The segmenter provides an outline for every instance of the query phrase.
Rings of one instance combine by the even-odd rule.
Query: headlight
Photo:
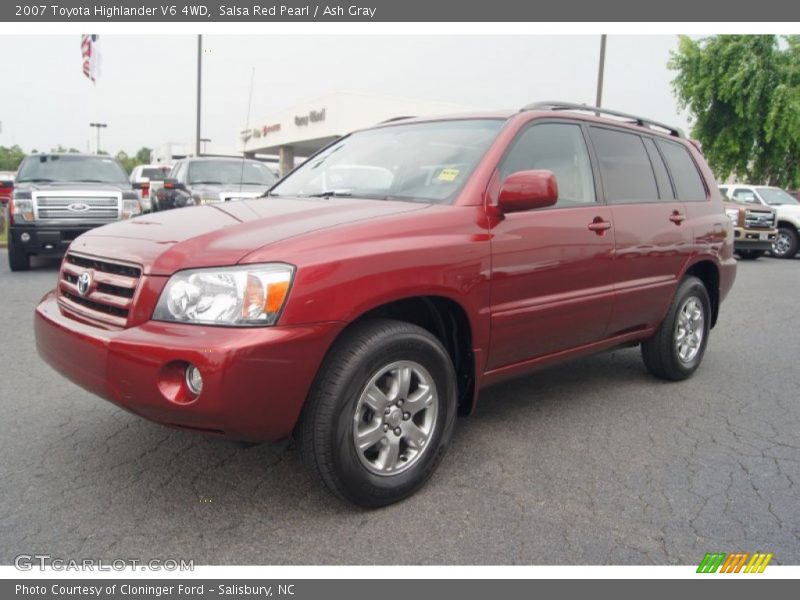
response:
[[[740,210],[738,209],[726,209],[725,211],[727,216],[734,225],[738,225],[739,220],[739,216]]]
[[[235,326],[255,326],[274,325],[281,312],[293,277],[294,269],[291,265],[275,263],[271,264],[249,265],[225,268],[213,268],[182,271],[173,275],[162,292],[153,316],[154,320]]]
[[[140,214],[141,214],[141,206],[139,200],[127,199],[123,199],[122,204],[122,219],[129,219]]]
[[[30,222],[34,221],[34,216],[33,203],[31,199],[25,199],[15,198],[11,200],[10,209],[10,213],[12,216],[14,221],[19,222]]]

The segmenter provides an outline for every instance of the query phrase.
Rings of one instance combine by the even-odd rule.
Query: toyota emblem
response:
[[[92,274],[88,271],[84,271],[79,275],[77,282],[77,289],[81,296],[86,296],[90,289],[92,282]]]

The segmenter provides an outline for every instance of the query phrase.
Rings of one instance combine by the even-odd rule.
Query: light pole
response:
[[[197,73],[196,124],[196,136],[195,155],[200,156],[201,130],[201,86],[202,54],[202,35],[197,35]]]
[[[211,142],[212,140],[208,138],[200,138],[200,142],[204,143],[203,144],[203,154],[205,155],[207,151],[207,143]]]
[[[601,40],[598,74],[596,100],[595,107],[601,107],[602,103],[603,84],[604,74],[604,68],[606,49],[606,41],[607,35],[602,33]]]
[[[108,127],[106,123],[98,123],[100,122],[95,123],[90,123],[90,127],[95,127],[97,132],[96,135],[97,142],[95,154],[99,154],[100,150],[100,129]]]

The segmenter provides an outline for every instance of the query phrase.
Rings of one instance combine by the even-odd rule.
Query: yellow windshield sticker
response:
[[[460,172],[458,169],[454,169],[448,168],[449,169],[444,169],[438,174],[437,179],[440,181],[449,182],[453,182],[458,176]]]

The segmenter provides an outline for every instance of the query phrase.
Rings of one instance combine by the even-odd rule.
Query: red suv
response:
[[[307,466],[334,494],[371,508],[396,501],[416,491],[434,471],[452,437],[456,414],[471,412],[482,387],[555,363],[624,345],[640,344],[645,365],[658,378],[681,381],[698,369],[722,302],[734,282],[733,237],[717,186],[699,150],[677,130],[639,117],[579,105],[547,103],[509,112],[388,122],[338,139],[278,182],[265,197],[159,213],[91,230],[75,240],[64,259],[57,286],[36,309],[36,340],[41,356],[70,380],[136,414],[169,426],[250,441],[271,441],[295,435]]]

